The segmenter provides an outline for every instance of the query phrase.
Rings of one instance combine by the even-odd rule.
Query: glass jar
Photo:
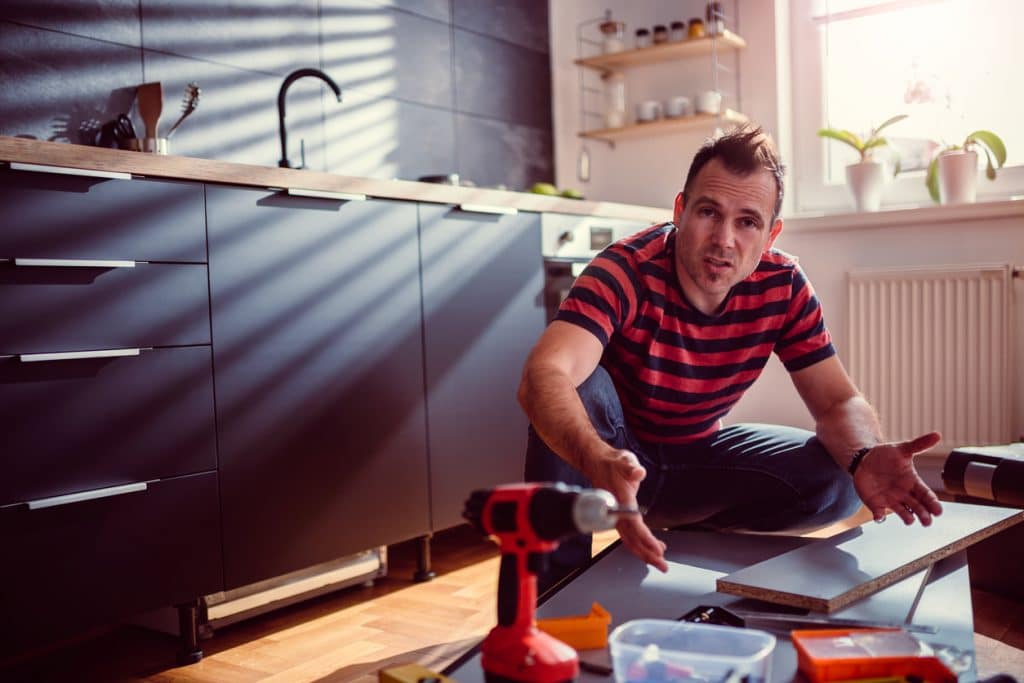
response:
[[[600,24],[599,28],[603,35],[602,44],[602,52],[606,54],[623,51],[625,48],[625,24],[622,22],[609,20]]]
[[[670,40],[674,42],[682,41],[686,39],[686,29],[685,31],[686,24],[682,21],[672,21],[670,27]]]
[[[691,39],[698,38],[702,38],[706,36],[705,28],[703,20],[699,18],[692,18],[689,22],[688,37]]]
[[[711,35],[719,35],[724,32],[725,28],[724,21],[724,13],[720,2],[709,2],[706,6],[706,10],[707,32]]]
[[[605,128],[618,128],[624,126],[626,122],[626,106],[625,75],[620,72],[608,72],[601,77],[604,82],[604,116]]]
[[[668,31],[665,25],[655,25],[653,28],[653,44],[662,44],[668,42]]]
[[[650,31],[645,28],[636,29],[635,38],[635,47],[639,49],[642,48],[646,48],[651,46],[651,40]]]

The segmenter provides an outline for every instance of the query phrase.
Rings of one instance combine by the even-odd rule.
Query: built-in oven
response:
[[[549,323],[577,277],[596,254],[612,243],[649,226],[649,222],[549,213],[542,215],[542,252],[544,260],[545,280],[544,295],[547,318]]]

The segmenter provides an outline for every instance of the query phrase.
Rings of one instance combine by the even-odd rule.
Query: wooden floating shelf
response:
[[[671,119],[662,119],[646,123],[639,123],[616,128],[597,129],[578,133],[579,137],[613,142],[618,140],[710,128],[719,122],[730,125],[736,125],[748,122],[748,118],[744,115],[731,109],[725,109],[721,115],[701,114]]]
[[[709,54],[716,50],[738,50],[746,47],[746,41],[728,30],[719,35],[658,44],[647,47],[599,55],[575,60],[576,65],[603,71],[619,70],[632,66],[666,61]]]

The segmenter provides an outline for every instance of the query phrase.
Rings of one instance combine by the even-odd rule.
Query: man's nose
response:
[[[717,245],[723,247],[732,247],[735,241],[735,230],[729,221],[718,221],[711,233],[712,241]]]

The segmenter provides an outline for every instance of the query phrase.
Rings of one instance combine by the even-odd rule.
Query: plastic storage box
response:
[[[744,680],[748,683],[765,683],[770,677],[771,656],[777,639],[764,631],[659,619],[642,619],[627,622],[616,628],[608,638],[616,683],[640,683],[648,681],[672,682],[699,679],[716,682]]]

